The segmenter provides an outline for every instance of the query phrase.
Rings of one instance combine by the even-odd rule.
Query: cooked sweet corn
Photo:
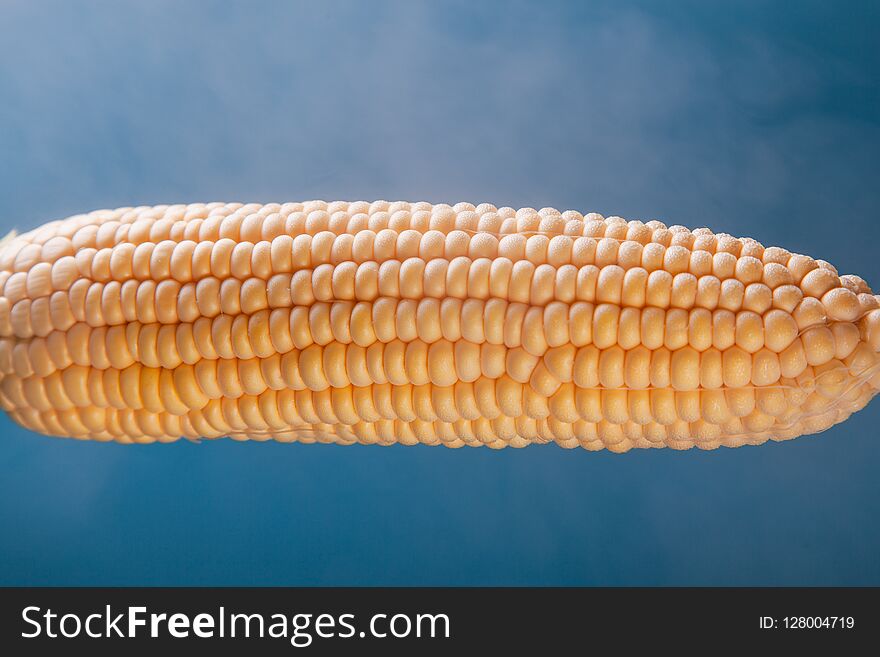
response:
[[[104,210],[56,221],[6,241],[0,249],[0,404],[19,424],[43,434],[128,443],[223,437],[279,441],[517,447],[535,443],[623,451],[636,447],[711,448],[782,440],[825,430],[865,406],[880,388],[880,300],[858,276],[841,275],[827,262],[707,230],[588,214],[467,204],[313,202],[276,204],[213,203]]]

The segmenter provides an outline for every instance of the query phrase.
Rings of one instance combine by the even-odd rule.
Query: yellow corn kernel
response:
[[[0,242],[0,405],[20,424],[39,433],[129,443],[224,437],[279,441],[505,447],[547,442],[620,452],[636,447],[710,448],[759,443],[823,431],[866,405],[880,389],[880,300],[860,277],[840,274],[827,262],[711,231],[567,211],[460,204],[312,201],[269,205],[216,203],[101,210],[55,222]]]

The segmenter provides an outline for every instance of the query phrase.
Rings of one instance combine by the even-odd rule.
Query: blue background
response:
[[[578,209],[729,231],[820,257],[879,286],[880,150],[880,17],[877,2],[423,3],[20,2],[0,4],[0,229],[32,227],[44,221],[99,207],[212,200],[403,199]],[[0,584],[610,584],[880,584],[880,401],[823,435],[763,447],[709,452],[637,451],[621,456],[539,446],[517,451],[210,443],[129,447],[45,439],[0,418]]]

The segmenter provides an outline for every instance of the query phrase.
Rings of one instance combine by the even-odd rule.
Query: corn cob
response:
[[[709,448],[759,443],[823,431],[866,405],[880,388],[880,300],[858,276],[842,276],[827,262],[712,231],[588,214],[467,204],[313,202],[276,204],[212,203],[103,210],[55,221],[8,240],[0,249],[0,405],[22,426],[49,435],[129,443],[223,437],[280,441],[518,447],[540,442],[622,452],[635,447]]]

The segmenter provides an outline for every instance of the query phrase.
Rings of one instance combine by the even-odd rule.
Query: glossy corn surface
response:
[[[824,430],[865,406],[880,388],[880,301],[860,277],[839,274],[829,263],[726,234],[590,214],[466,204],[316,202],[276,204],[215,203],[102,210],[49,223],[0,245],[0,404],[18,423],[42,434],[128,443],[223,437],[284,441],[505,447],[554,442],[566,447],[623,451],[636,447],[711,448],[787,439]]]

